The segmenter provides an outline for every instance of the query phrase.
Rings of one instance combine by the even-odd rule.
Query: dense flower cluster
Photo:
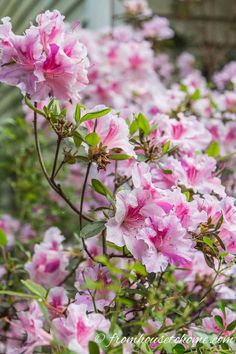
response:
[[[173,65],[167,55],[156,52],[154,42],[171,38],[174,34],[167,20],[153,15],[145,0],[128,0],[124,4],[126,17],[141,16],[140,29],[122,26],[96,33],[65,24],[63,16],[56,10],[40,14],[23,36],[16,36],[11,29],[10,19],[5,18],[0,28],[1,67],[0,81],[20,88],[25,97],[27,121],[31,122],[34,110],[34,132],[37,152],[43,172],[52,189],[50,198],[57,202],[60,211],[68,205],[78,215],[79,223],[73,228],[74,236],[68,234],[69,223],[63,226],[63,235],[58,227],[52,226],[42,234],[26,223],[22,224],[8,215],[0,216],[0,243],[5,261],[0,263],[0,277],[3,281],[0,290],[4,303],[0,320],[0,352],[33,354],[37,349],[46,352],[86,354],[119,352],[166,353],[203,352],[207,348],[215,353],[221,350],[217,342],[202,348],[200,342],[193,348],[182,342],[168,343],[159,339],[154,342],[110,342],[114,337],[161,334],[168,337],[181,333],[198,336],[201,331],[209,333],[209,342],[213,334],[229,336],[235,334],[236,316],[231,302],[234,298],[236,239],[235,177],[230,160],[236,149],[236,91],[225,86],[230,81],[234,83],[234,63],[229,64],[213,78],[219,89],[210,87],[201,73],[195,67],[195,59],[190,53],[183,53]],[[57,138],[57,147],[50,174],[48,164],[44,163],[37,131],[38,125],[50,140],[53,133]],[[82,94],[82,101],[78,102],[79,93],[87,83],[88,58],[91,63],[88,75],[90,83]],[[14,283],[14,272],[19,270],[22,281],[18,289]],[[233,353],[236,347],[227,342],[224,353]],[[66,178],[59,177],[62,169],[69,165]],[[180,79],[175,83],[171,74],[178,71]],[[73,189],[73,195],[67,196],[65,189]],[[17,257],[23,261],[19,267],[16,263]],[[36,108],[32,102],[39,101]]]
[[[73,98],[78,100],[81,89],[88,83],[87,76],[87,71],[89,63],[87,57],[87,51],[84,45],[78,39],[78,28],[69,28],[64,22],[64,17],[56,10],[52,12],[48,11],[38,16],[36,20],[37,26],[31,25],[25,32],[24,36],[15,35],[12,31],[12,26],[9,18],[4,18],[0,27],[0,49],[2,53],[0,62],[1,68],[1,73],[0,80],[7,84],[19,87],[23,93],[29,94],[33,100],[38,101],[44,99],[49,96],[54,96],[59,99],[66,100]]]

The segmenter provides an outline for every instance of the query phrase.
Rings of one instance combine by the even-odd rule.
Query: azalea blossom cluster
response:
[[[24,94],[29,94],[33,101],[39,101],[51,96],[56,96],[60,99],[68,100],[73,98],[78,100],[81,89],[88,83],[87,74],[89,63],[85,46],[78,39],[78,25],[68,27],[64,22],[64,17],[56,10],[52,12],[47,11],[36,18],[36,25],[31,25],[25,32],[23,36],[16,35],[12,30],[12,26],[9,18],[3,18],[0,27],[0,49],[2,54],[0,63],[1,67],[1,75],[0,80],[6,84],[19,87]]]
[[[235,126],[236,93],[228,88],[223,91],[210,88],[200,71],[195,68],[195,59],[190,53],[182,53],[174,67],[166,54],[158,55],[153,42],[173,37],[173,32],[167,20],[152,15],[146,1],[130,0],[125,2],[125,15],[142,17],[139,29],[135,31],[132,27],[122,26],[96,33],[80,29],[77,24],[69,26],[57,10],[40,14],[23,36],[17,36],[12,32],[10,19],[5,18],[0,28],[0,41],[1,57],[0,81],[21,88],[28,122],[32,121],[36,152],[42,172],[51,189],[50,198],[56,201],[60,210],[70,208],[75,214],[74,235],[68,234],[67,225],[62,225],[63,232],[53,224],[47,231],[43,224],[36,230],[27,223],[22,224],[8,215],[0,216],[0,242],[4,260],[0,265],[1,288],[0,295],[3,300],[0,322],[0,351],[7,353],[26,353],[45,352],[89,354],[100,353],[166,353],[203,352],[208,349],[215,352],[233,353],[235,349],[233,341],[224,345],[209,342],[213,335],[233,336],[236,328],[235,298],[236,210],[234,195],[234,173],[231,169],[230,160],[236,149]],[[122,343],[109,345],[115,334],[129,336],[162,334],[167,336],[185,334],[197,336],[204,331],[209,338],[208,347],[199,342],[193,349],[188,344],[146,343]],[[41,149],[41,135],[45,136],[56,145],[51,161],[47,162]],[[172,79],[173,68],[178,68],[180,79],[176,83]],[[223,79],[216,75],[215,82],[224,82],[228,80],[226,67]],[[170,80],[163,80],[166,71]]]

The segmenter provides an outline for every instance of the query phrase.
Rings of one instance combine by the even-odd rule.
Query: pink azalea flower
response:
[[[196,287],[196,283],[197,279],[201,279],[203,280],[205,278],[210,277],[210,279],[214,277],[214,270],[207,265],[202,252],[196,251],[198,252],[195,252],[191,263],[185,267],[187,269],[181,270],[175,270],[175,278],[178,280],[182,280],[187,286],[189,290],[190,291],[199,292],[200,286]]]
[[[50,289],[50,290],[48,294],[47,301],[49,305],[49,311],[52,318],[58,317],[58,316],[62,315],[62,314],[69,302],[66,291],[65,290],[63,287],[57,287]]]
[[[174,33],[174,31],[170,28],[168,19],[164,18],[165,17],[154,16],[151,20],[144,22],[143,27],[143,33],[144,37],[155,38],[153,39],[163,40],[168,39],[173,37]]]
[[[14,244],[16,236],[20,229],[20,225],[19,221],[15,219],[9,215],[7,214],[3,214],[5,215],[0,216],[0,230],[1,228],[4,232],[7,238],[7,245],[8,247],[12,247]]]
[[[52,338],[50,334],[46,332],[43,328],[43,316],[41,311],[36,301],[30,303],[29,311],[22,311],[17,313],[18,320],[12,320],[10,324],[10,328],[8,331],[8,336],[17,339],[15,340],[10,338],[7,342],[7,353],[11,354],[15,353],[19,353],[32,354],[37,347],[46,346],[50,345]],[[22,339],[22,342],[19,340]]]
[[[119,148],[123,150],[127,155],[132,156],[136,156],[132,146],[129,141],[129,131],[128,126],[123,118],[119,118],[118,116],[111,112],[105,116],[97,119],[96,128],[96,132],[99,136],[103,145],[107,147],[108,151],[115,148]],[[95,121],[91,120],[84,123],[87,128],[88,128],[89,132],[93,132],[94,128]],[[104,106],[97,106],[90,112],[95,112],[107,108]]]
[[[186,232],[175,215],[166,215],[159,213],[161,215],[148,219],[146,222],[146,228],[141,229],[137,237],[138,241],[142,240],[142,251],[138,254],[135,249],[135,243],[129,242],[128,247],[133,254],[145,265],[148,272],[157,272],[164,271],[168,264],[168,263],[183,267],[191,263],[192,241],[186,237]]]
[[[78,29],[69,29],[63,21],[63,18],[57,10],[52,11],[54,12],[47,11],[37,17],[37,26],[32,26],[26,30],[24,36],[17,36],[12,31],[10,20],[9,18],[4,18],[3,23],[0,27],[0,47],[2,54],[0,62],[1,66],[0,73],[0,81],[10,85],[19,87],[24,95],[28,93],[32,99],[37,101],[46,99],[50,95],[62,100],[78,99],[80,90],[88,83],[87,75],[87,71],[89,63],[87,57],[87,51],[84,45],[78,40],[77,35]]]
[[[69,273],[65,270],[69,262],[68,255],[63,251],[63,247],[61,243],[64,239],[60,232],[57,228],[50,228],[45,234],[44,241],[40,244],[35,246],[35,252],[30,262],[26,263],[25,268],[29,275],[32,280],[47,287],[57,286],[66,276]]]
[[[111,289],[110,291],[108,287],[112,285],[112,281],[109,274],[109,270],[102,268],[98,265],[93,264],[93,266],[88,267],[87,260],[86,262],[81,263],[77,270],[76,275],[76,279],[75,286],[80,292],[76,297],[76,301],[78,304],[82,303],[86,303],[89,311],[94,311],[94,300],[96,305],[96,309],[103,312],[105,307],[111,304],[113,299],[115,299],[115,293]],[[94,291],[92,290],[88,290],[84,289],[86,283],[86,279],[90,279],[95,282],[99,284],[99,288]]]
[[[180,71],[180,74],[183,78],[187,76],[193,72],[195,70],[194,67],[196,60],[194,56],[190,53],[186,52],[184,52],[178,57],[177,62],[177,66]]]
[[[155,205],[152,202],[150,193],[141,189],[135,189],[130,192],[125,191],[121,191],[117,193],[116,198],[116,212],[115,216],[108,221],[107,226],[107,240],[116,244],[119,246],[123,246],[126,244],[125,237],[133,238],[141,227],[144,225],[145,220],[148,209],[154,208]]]
[[[231,323],[236,320],[236,314],[228,308],[225,308],[225,313],[223,313],[223,311],[219,309],[214,309],[211,314],[211,317],[204,318],[202,322],[203,327],[206,331],[229,336],[235,332],[235,328],[232,330],[227,330],[227,326]],[[220,316],[222,320],[223,325],[223,329],[219,327],[214,318],[216,316]]]
[[[126,14],[131,15],[142,15],[147,16],[151,15],[152,12],[150,8],[149,7],[147,0],[125,0],[124,5],[124,9]]]
[[[164,142],[168,140],[174,145],[172,146],[178,146],[179,151],[181,151],[185,154],[192,155],[196,151],[201,150],[205,150],[211,142],[211,135],[206,129],[203,123],[198,121],[195,116],[186,117],[182,114],[178,114],[178,119],[171,119],[164,115],[159,116],[160,123],[158,125],[157,131],[158,135],[157,140],[160,140],[159,133],[164,137],[160,139]]]
[[[223,220],[222,224],[219,230],[219,236],[224,244],[227,252],[232,255],[236,254],[236,243],[235,239],[236,233],[236,227],[235,218],[236,210],[233,199],[229,197],[225,197],[220,201],[215,197],[209,195],[205,195],[204,198],[195,197],[193,203],[196,209],[198,209],[201,213],[205,213],[205,218],[211,218],[212,223],[216,224],[222,216]],[[230,256],[229,260],[232,258]]]
[[[216,168],[216,160],[206,155],[197,155],[193,158],[184,158],[181,162],[184,171],[184,175],[183,180],[180,176],[180,183],[184,185],[188,188],[192,188],[196,192],[205,193],[209,193],[213,192],[221,196],[225,195],[224,189],[219,178],[214,176],[214,172]]]
[[[40,36],[40,40],[42,44],[45,51],[49,50],[48,49],[48,45],[54,43],[55,43],[63,37],[65,28],[64,19],[65,18],[58,10],[50,11],[48,10],[43,13],[39,14],[36,18],[36,21],[38,25],[38,28]]]
[[[223,69],[215,74],[214,73],[213,79],[219,89],[223,89],[226,84],[230,82],[235,82],[236,74],[236,63],[235,61],[231,61],[224,66]]]
[[[172,214],[167,215],[164,210],[167,206],[171,208],[170,203],[162,203],[158,204],[155,199],[152,199],[150,192],[146,190],[135,189],[131,192],[122,191],[117,193],[116,212],[114,218],[110,219],[107,224],[107,240],[121,246],[126,245],[133,256],[145,265],[148,272],[164,270],[169,263],[177,265],[185,265],[191,262],[190,253],[192,245],[192,241],[186,237],[186,230],[182,227],[178,218]]]
[[[76,305],[78,304],[70,304],[67,310],[67,318],[57,318],[53,320],[53,324],[55,328],[58,339],[65,343],[68,347],[71,350],[81,354],[88,354],[89,352],[88,347],[89,341],[94,341],[95,339],[96,331],[102,331],[108,334],[110,323],[103,315],[97,313],[93,313],[87,314],[87,306],[84,304]]]

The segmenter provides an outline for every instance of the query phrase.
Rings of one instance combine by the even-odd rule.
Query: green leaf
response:
[[[172,170],[166,169],[161,170],[166,174],[172,174],[173,173]]]
[[[185,84],[181,84],[180,88],[181,90],[182,91],[187,93],[188,92],[188,88]]]
[[[95,146],[96,145],[100,142],[100,138],[96,132],[91,132],[93,133],[89,133],[85,138],[86,143],[91,146]]]
[[[93,189],[98,193],[105,196],[109,196],[112,197],[112,193],[103,183],[96,179],[92,179],[92,181],[91,181]]]
[[[194,93],[193,93],[191,97],[193,100],[197,100],[201,98],[201,93],[200,89],[196,89]]]
[[[8,242],[6,235],[2,228],[0,228],[0,246],[6,246]]]
[[[64,350],[60,353],[63,354],[76,354],[76,353],[72,351],[67,348],[63,349]]]
[[[80,233],[81,237],[85,239],[90,238],[97,235],[102,232],[105,228],[105,226],[104,222],[92,222],[94,223],[89,223],[85,226],[82,229]]]
[[[214,319],[218,327],[222,330],[224,330],[224,326],[223,321],[221,317],[222,316],[217,315],[213,317],[215,318]]]
[[[219,108],[215,101],[212,99],[210,101],[212,107],[217,110]]]
[[[36,295],[37,295],[41,298],[45,299],[47,295],[47,291],[40,285],[30,280],[21,280],[22,284],[29,290]]]
[[[219,144],[215,141],[212,141],[208,148],[207,148],[206,152],[208,155],[208,156],[212,157],[216,157],[218,156],[220,152],[220,148]]]
[[[122,345],[120,345],[116,347],[111,349],[110,351],[109,349],[109,354],[123,354],[123,350]]]
[[[96,119],[104,116],[111,112],[111,109],[109,108],[107,108],[100,111],[92,112],[86,114],[82,117],[80,121],[81,123],[86,121]]]
[[[53,115],[58,116],[61,112],[59,102],[57,100],[53,99],[53,102],[51,108]]]
[[[228,256],[228,252],[222,252],[221,254],[220,252],[218,256],[222,258],[226,258],[224,257]]]
[[[109,154],[109,159],[112,160],[127,160],[131,158],[131,156],[124,154],[111,154],[110,156]]]
[[[214,242],[209,238],[204,236],[203,238],[203,242],[209,246],[211,249],[214,245]]]
[[[223,213],[218,220],[215,228],[217,230],[219,230],[223,222],[224,218],[223,217]]]
[[[51,110],[53,105],[55,101],[55,98],[52,98],[47,106],[48,110]]]
[[[100,351],[98,346],[97,343],[96,343],[92,341],[90,341],[89,344],[89,354],[100,354]]]
[[[163,155],[164,153],[165,155],[168,151],[170,146],[170,141],[167,141],[162,148]]]
[[[173,351],[174,354],[183,354],[185,352],[185,348],[182,344],[178,344],[174,346]]]
[[[236,320],[232,321],[227,327],[226,330],[232,331],[233,330],[236,328]]]
[[[132,270],[133,270],[138,274],[145,276],[147,275],[147,273],[145,267],[139,262],[135,262],[132,266]]]
[[[76,106],[75,112],[75,116],[74,116],[76,123],[79,123],[80,122],[81,114],[81,105],[78,103]]]
[[[82,142],[82,140],[79,135],[75,134],[74,133],[73,138],[74,142],[76,147],[79,148],[81,146]]]
[[[216,234],[214,234],[215,237],[218,241],[220,245],[225,252],[226,248],[223,242],[220,237]]]
[[[213,258],[205,254],[204,253],[204,257],[207,264],[210,268],[214,269],[214,262]]]
[[[184,194],[186,198],[187,201],[189,202],[191,199],[191,195],[190,191],[185,191]]]
[[[150,125],[146,117],[141,113],[140,112],[137,118],[139,127],[139,129],[140,129],[145,133],[143,134],[148,135],[150,133],[151,129]]]
[[[33,299],[37,299],[37,297],[33,295],[29,294],[22,293],[8,290],[1,290],[0,293],[0,295],[6,295],[18,297],[22,298]]]
[[[135,133],[139,128],[138,122],[137,119],[134,119],[131,124],[129,130],[130,128],[130,133],[131,135],[135,134]]]

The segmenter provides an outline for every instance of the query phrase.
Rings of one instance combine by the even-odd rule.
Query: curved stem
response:
[[[58,136],[57,143],[56,151],[54,160],[53,167],[51,175],[51,177],[52,181],[55,177],[56,170],[57,166],[58,157],[60,149],[61,141],[62,143],[62,138]]]
[[[92,163],[90,161],[87,167],[87,168],[83,185],[82,190],[81,196],[80,209],[80,232],[82,228],[82,218],[83,206],[85,193],[88,179],[91,166]],[[84,239],[82,238],[81,238],[83,246],[84,249],[88,256],[94,261],[96,260],[94,258],[91,254],[88,249]]]
[[[41,168],[45,177],[47,181],[51,187],[57,194],[61,196],[61,197],[71,208],[74,212],[80,216],[80,218],[92,222],[93,220],[83,215],[80,215],[80,210],[77,209],[74,205],[63,192],[60,185],[58,185],[54,182],[53,178],[50,178],[50,177],[45,166],[40,146],[38,134],[37,117],[37,113],[38,112],[34,111],[34,119],[33,124],[34,128],[35,144],[38,157]],[[37,107],[37,103],[34,103],[35,107]]]

